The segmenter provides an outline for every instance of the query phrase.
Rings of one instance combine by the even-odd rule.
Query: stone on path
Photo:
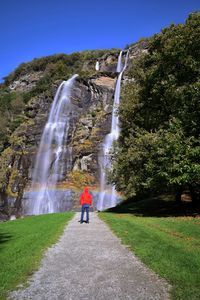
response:
[[[28,299],[41,300],[103,300],[132,299],[145,300],[169,299],[169,286],[164,280],[159,278],[151,271],[144,266],[126,247],[121,244],[119,240],[110,230],[104,222],[99,219],[96,213],[90,213],[90,224],[79,224],[80,213],[76,213],[75,217],[70,221],[59,241],[55,245],[48,249],[42,261],[39,270],[29,279],[29,285],[26,289],[22,289],[12,292],[9,299],[28,300]]]

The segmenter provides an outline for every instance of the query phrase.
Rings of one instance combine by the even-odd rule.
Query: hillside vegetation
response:
[[[110,181],[116,185],[117,189],[125,194],[128,199],[136,196],[167,192],[171,191],[176,194],[176,200],[180,200],[182,192],[185,188],[190,190],[193,203],[199,203],[200,163],[200,49],[200,12],[190,14],[185,24],[173,25],[149,39],[148,53],[133,62],[127,74],[129,79],[134,78],[127,83],[123,90],[122,102],[119,112],[121,124],[121,136],[112,153],[113,168],[109,175]]]

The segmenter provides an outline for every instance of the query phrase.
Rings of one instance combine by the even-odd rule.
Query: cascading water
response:
[[[121,51],[118,58],[117,71],[117,72],[121,72],[120,73],[117,80],[115,91],[113,108],[112,115],[112,120],[111,131],[105,138],[102,149],[103,154],[101,159],[100,160],[101,169],[100,182],[100,193],[97,205],[97,209],[101,211],[107,208],[116,206],[117,200],[118,198],[117,193],[114,186],[107,185],[106,180],[106,173],[105,169],[110,167],[109,152],[111,148],[114,141],[118,139],[120,131],[119,122],[119,117],[117,113],[117,110],[119,106],[120,98],[120,92],[122,75],[126,68],[128,59],[129,52],[128,50],[126,55],[124,67],[122,67],[122,57],[123,51]]]
[[[95,68],[96,71],[99,71],[100,67],[99,61],[96,61]]]
[[[123,51],[120,51],[120,53],[118,59],[117,70],[116,70],[119,74],[122,70],[122,57]]]
[[[58,199],[55,188],[54,188],[58,182],[62,180],[65,173],[70,168],[72,155],[71,154],[71,148],[66,146],[70,124],[71,115],[73,111],[73,107],[70,101],[71,88],[75,80],[78,75],[75,75],[67,81],[62,82],[57,91],[53,101],[48,120],[43,131],[37,155],[33,174],[31,190],[35,190],[37,188],[36,192],[31,192],[29,195],[25,211],[26,214],[31,214],[36,215],[41,214],[58,212],[66,209],[65,204],[63,204],[63,195]],[[65,167],[63,161],[64,157],[67,157],[67,162]]]

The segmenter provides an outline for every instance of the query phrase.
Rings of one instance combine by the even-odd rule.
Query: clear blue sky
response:
[[[183,23],[187,17],[189,13],[200,10],[200,0],[119,0],[47,0],[0,0],[0,7],[0,80],[7,75],[22,62],[26,62],[38,57],[44,56],[57,53],[69,53],[88,49],[117,48],[122,48],[127,44],[132,43],[143,37],[147,37],[159,32],[162,28],[174,23]]]

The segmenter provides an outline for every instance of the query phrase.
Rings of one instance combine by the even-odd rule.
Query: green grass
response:
[[[121,239],[124,244],[128,245],[133,252],[151,269],[164,278],[172,285],[171,294],[171,299],[196,299],[200,300],[200,219],[187,216],[160,217],[161,206],[159,210],[159,217],[145,217],[145,200],[140,203],[129,204],[129,209],[125,210],[126,205],[122,205],[121,214],[119,206],[114,212],[99,213],[100,217],[108,224],[116,235]],[[148,208],[148,216],[152,210],[150,209],[151,201],[147,201],[146,205]],[[155,205],[155,201],[152,201],[153,205]],[[167,205],[169,212],[169,202]]]
[[[32,274],[38,267],[45,249],[57,241],[63,230],[66,223],[72,218],[73,214],[71,211],[66,213],[52,214],[38,216],[28,217],[14,221],[9,221],[4,223],[0,223],[0,299],[5,299],[8,291],[15,289],[20,284],[26,282],[28,276]]]

